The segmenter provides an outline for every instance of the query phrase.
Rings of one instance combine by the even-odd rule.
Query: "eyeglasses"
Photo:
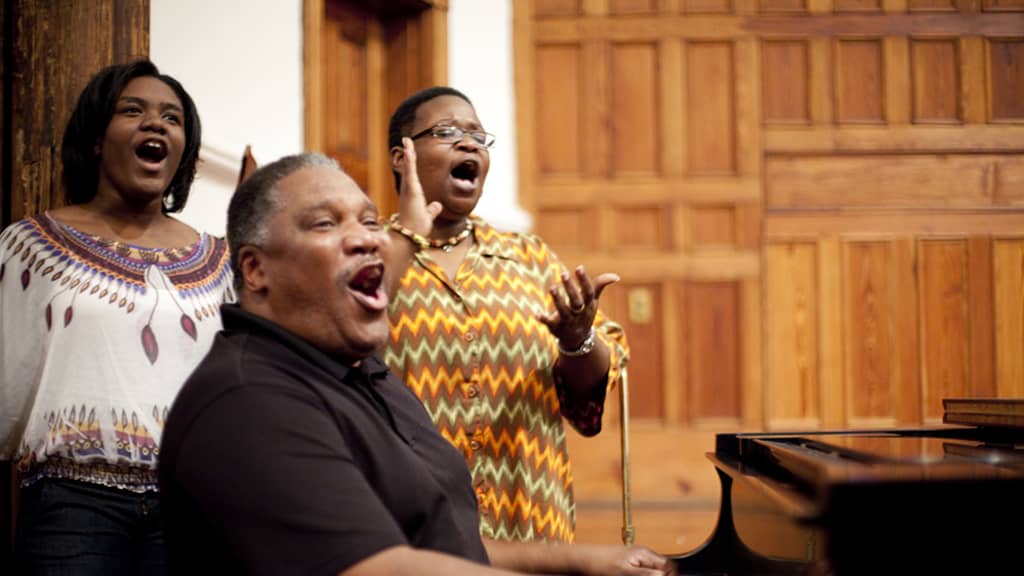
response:
[[[442,142],[449,143],[460,142],[467,134],[471,137],[473,141],[485,148],[491,148],[495,142],[495,136],[487,132],[480,130],[464,130],[455,126],[445,125],[435,125],[411,136],[411,140],[415,140],[429,134]]]

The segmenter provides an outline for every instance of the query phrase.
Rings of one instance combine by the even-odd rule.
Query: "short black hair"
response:
[[[191,97],[177,80],[160,72],[150,60],[138,60],[133,62],[108,66],[92,77],[81,93],[63,134],[61,154],[65,196],[69,204],[87,203],[95,197],[98,188],[100,159],[94,148],[102,141],[118,100],[126,85],[137,77],[153,77],[159,79],[173,90],[181,102],[184,116],[185,146],[178,168],[163,196],[162,212],[167,213],[178,212],[184,208],[195,175],[201,142],[201,125],[197,109]]]
[[[244,245],[265,246],[269,238],[269,220],[282,206],[279,196],[278,186],[281,180],[302,169],[319,166],[326,166],[344,172],[335,160],[318,153],[311,152],[287,156],[259,168],[238,186],[231,199],[228,207],[226,236],[229,246],[231,267],[234,274],[234,283],[237,293],[241,294],[244,284],[239,258],[239,251]]]
[[[388,134],[388,151],[396,146],[402,147],[401,139],[405,136],[410,136],[416,114],[421,105],[440,96],[454,96],[463,100],[472,107],[472,102],[465,94],[454,88],[447,86],[434,86],[419,91],[406,98],[396,109],[390,118]],[[401,174],[393,170],[396,192],[401,188]]]

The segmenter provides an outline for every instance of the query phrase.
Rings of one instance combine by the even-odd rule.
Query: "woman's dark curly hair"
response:
[[[81,93],[63,135],[61,154],[65,195],[69,204],[80,204],[90,202],[97,193],[100,157],[96,154],[96,146],[102,141],[122,91],[131,80],[141,77],[153,77],[162,81],[173,90],[181,102],[184,114],[185,146],[178,168],[163,196],[163,213],[173,213],[184,209],[195,174],[201,141],[201,125],[195,103],[179,82],[170,76],[161,74],[155,65],[146,59],[107,67],[94,76]]]
[[[473,105],[469,98],[457,89],[446,86],[434,86],[419,91],[409,96],[396,109],[389,120],[388,143],[388,149],[402,146],[401,138],[410,135],[419,107],[423,104],[441,96],[454,96],[463,100],[472,107]],[[400,190],[401,182],[401,176],[398,172],[393,170],[396,187],[396,191]]]

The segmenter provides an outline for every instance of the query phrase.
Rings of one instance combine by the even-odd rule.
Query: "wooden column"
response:
[[[150,0],[14,0],[5,4],[3,31],[4,112],[3,121],[3,210],[1,216],[3,225],[62,203],[60,156],[59,146],[67,119],[81,90],[92,75],[106,65],[148,56]]]

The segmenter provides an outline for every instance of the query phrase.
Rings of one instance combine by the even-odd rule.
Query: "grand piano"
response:
[[[721,479],[721,502],[717,526],[708,540],[694,551],[674,557],[681,574],[1024,574],[1024,400],[946,400],[944,425],[926,428],[860,431],[718,434],[714,452],[707,454]]]

